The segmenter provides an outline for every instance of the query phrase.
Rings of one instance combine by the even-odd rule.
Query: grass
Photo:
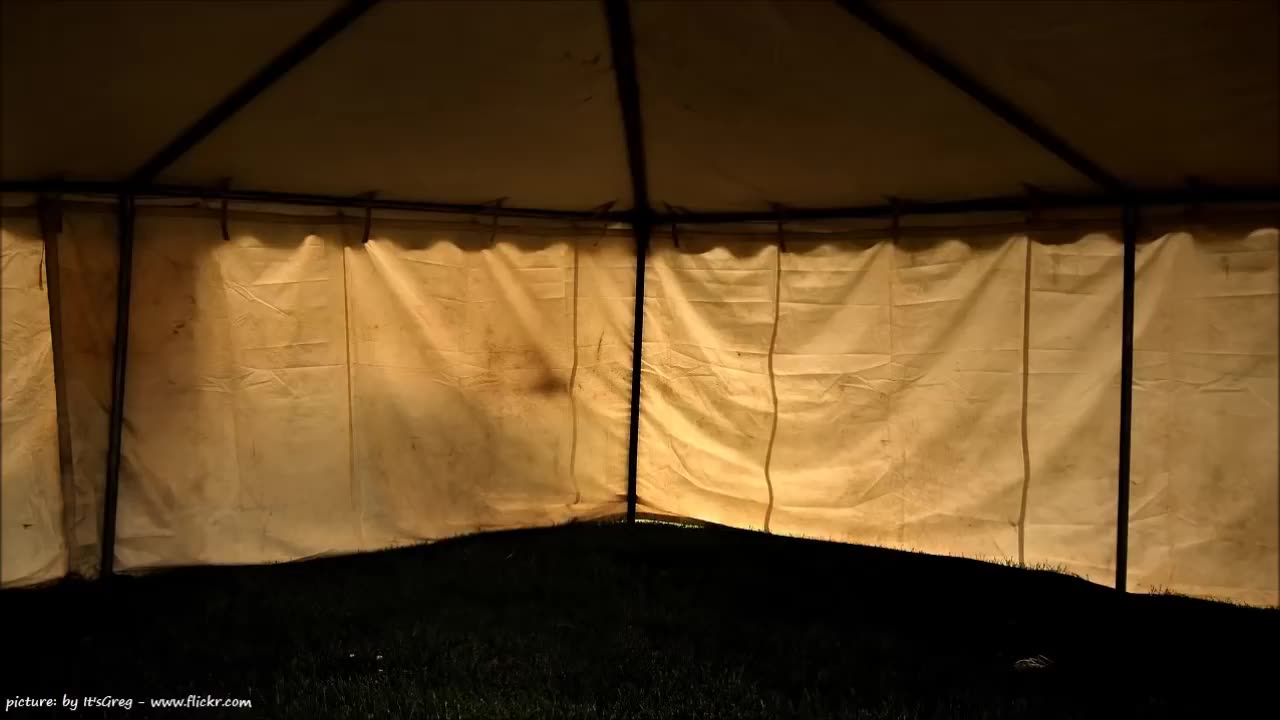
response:
[[[264,567],[183,569],[144,577],[0,593],[0,695],[154,697],[204,695],[251,698],[253,710],[185,711],[196,717],[386,718],[848,718],[1263,717],[1274,711],[1280,612],[1164,595],[1120,595],[1077,578],[961,560],[707,528],[584,525],[489,534],[383,553]],[[61,717],[179,717],[184,711],[133,709],[81,711]],[[1045,670],[1017,671],[1014,661],[1043,654],[1054,662]]]

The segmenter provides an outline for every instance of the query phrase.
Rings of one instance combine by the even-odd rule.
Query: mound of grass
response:
[[[583,525],[483,535],[383,553],[263,567],[184,569],[142,577],[0,593],[3,696],[232,697],[252,699],[252,710],[99,710],[74,716],[370,718],[862,718],[1247,717],[1271,715],[1279,669],[1280,612],[1167,596],[1121,595],[1073,577],[960,560],[703,527]],[[1017,670],[1017,660],[1040,656],[1052,661],[1047,667]]]

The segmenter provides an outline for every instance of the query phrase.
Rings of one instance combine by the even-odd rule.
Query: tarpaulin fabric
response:
[[[1188,175],[1241,185],[1273,185],[1280,182],[1280,57],[1274,50],[1280,34],[1280,4],[1273,2],[1081,2],[1058,0],[1013,3],[1002,0],[914,0],[876,3],[877,7],[994,91],[1071,142],[1074,147],[1135,187],[1180,187]],[[1169,108],[1156,123],[1142,108]]]
[[[1027,466],[1024,562],[1072,572],[1097,583],[1112,586],[1115,578],[1122,337],[1123,249],[1118,230],[1086,232],[1033,231],[1028,279],[1029,311],[1027,318],[1027,389],[1025,419]]]
[[[1274,225],[1262,228],[1185,227],[1161,235],[1140,247],[1136,295],[1135,364],[1129,574],[1141,590],[1161,589],[1273,606],[1279,601],[1277,572],[1280,568],[1280,479],[1277,344],[1280,336],[1278,255],[1280,238]]]
[[[374,546],[451,536],[486,529],[538,526],[625,512],[632,319],[635,259],[632,243],[599,230],[539,238],[480,228],[465,231],[380,228],[366,244],[348,242],[354,465],[362,535]]]
[[[35,219],[5,217],[0,234],[0,419],[0,583],[4,587],[39,583],[61,577],[68,569],[68,554],[64,528],[53,358],[44,245]]]
[[[773,319],[774,252],[767,244],[745,240],[741,244],[719,244],[714,237],[705,240],[707,247],[699,253],[688,246],[698,238],[684,235],[678,251],[670,237],[654,236],[646,266],[637,494],[639,510],[685,516],[739,527],[762,528],[769,495],[763,472],[772,408],[766,367]]]
[[[632,198],[603,4],[594,0],[378,3],[162,172],[158,182],[208,184],[213,178],[235,177],[236,187],[353,196],[376,188],[382,197],[478,203],[505,196],[511,206],[582,209],[615,199],[624,208]],[[846,11],[829,1],[648,0],[629,3],[651,199],[701,210],[767,210],[771,201],[804,208],[879,205],[886,194],[920,201],[1021,195],[1024,182],[1061,195],[1096,193],[1097,185]],[[1280,60],[1274,51],[1280,12],[1271,0],[1224,2],[913,0],[869,5],[1125,184],[1149,190],[1180,188],[1188,175],[1220,187],[1280,185]],[[123,178],[340,6],[339,0],[182,0],[61,0],[0,3],[0,176],[7,180]]]
[[[641,509],[774,532],[1047,566],[1111,585],[1115,574],[1122,252],[1118,232],[1053,230],[998,236],[818,240],[784,236],[785,251],[761,235],[721,237],[684,233],[655,242],[648,287],[639,484]],[[1239,236],[1171,234],[1141,247],[1130,574],[1138,590],[1164,589],[1260,604],[1275,604],[1277,555],[1276,276],[1276,231],[1261,230]]]
[[[374,218],[366,243],[363,218],[233,211],[225,240],[216,213],[144,206],[137,223],[116,563],[123,572],[174,565],[272,562],[404,545],[490,529],[538,526],[613,515],[625,510],[635,248],[629,234],[596,226],[513,227],[489,220],[457,223]],[[647,260],[638,483],[639,511],[773,532],[1064,569],[1109,586],[1115,574],[1122,248],[1116,228],[1103,222],[1088,229],[982,226],[902,232],[659,232]],[[1264,604],[1277,602],[1277,470],[1278,240],[1274,225],[1233,223],[1143,230],[1137,290],[1129,586]],[[116,251],[111,212],[65,212],[59,239],[62,345],[73,468],[71,523],[63,526],[48,310],[37,224],[27,216],[4,218],[4,583],[17,586],[96,569],[110,379]]]
[[[310,227],[305,219],[231,223],[232,237],[224,242],[217,220],[173,217],[140,209],[136,225],[116,552],[117,570],[169,565],[268,562],[357,549],[350,482],[342,254],[331,227]]]
[[[327,218],[232,219],[226,241],[216,220],[143,210],[137,224],[122,476],[116,557],[119,570],[190,564],[260,563],[388,547],[489,529],[550,524],[620,512],[625,504],[633,248],[604,232],[556,239],[389,228],[362,243],[360,225]]]
[[[653,255],[653,289],[645,307],[651,331],[646,335],[642,413],[640,500],[645,508],[734,525],[770,531],[989,558],[1016,557],[1022,466],[1019,431],[1024,238],[1003,238],[967,243],[960,240],[838,243],[811,248],[791,239],[779,265],[777,245],[728,244],[681,235],[681,248],[659,243]]]

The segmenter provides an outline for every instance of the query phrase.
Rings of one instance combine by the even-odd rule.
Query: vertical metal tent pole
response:
[[[305,34],[159,150],[132,173],[118,199],[119,265],[118,272],[116,330],[114,349],[112,395],[102,537],[101,576],[106,577],[113,573],[113,566],[124,407],[135,210],[134,194],[282,78],[377,4],[378,0],[348,0],[320,23]]]
[[[130,310],[134,220],[135,215],[134,196],[122,193],[118,200],[118,241],[119,263],[117,278],[116,321],[113,360],[112,395],[110,411],[106,484],[105,490],[100,572],[102,577],[109,577],[114,572],[114,553],[123,421]]]
[[[636,244],[636,260],[634,317],[631,395],[628,459],[627,523],[635,523],[638,501],[638,455],[642,352],[645,270],[650,240],[650,228],[647,220],[639,220],[633,225]]]
[[[638,86],[629,6],[626,0],[604,0],[621,114],[623,118],[627,153],[633,193],[632,225],[636,243],[636,263],[631,397],[628,460],[627,522],[635,523],[638,501],[637,477],[642,354],[645,269],[652,226],[652,213],[649,203]]]
[[[69,539],[74,537],[74,471],[71,445],[65,363],[65,349],[62,328],[62,303],[60,241],[62,230],[62,216],[61,197],[56,194],[43,194],[37,200],[39,232],[45,248],[45,284],[48,302],[54,381],[60,483],[64,497],[62,518],[64,536]],[[79,567],[80,559],[75,547],[68,543],[69,557],[73,569]]]
[[[1127,592],[1128,525],[1129,521],[1132,412],[1133,399],[1132,395],[1134,355],[1134,329],[1137,237],[1138,231],[1138,208],[1132,204],[1126,204],[1123,210],[1122,229],[1123,241],[1122,342],[1119,446],[1118,469],[1118,494],[1116,538],[1116,589],[1121,592]]]
[[[319,23],[179,134],[134,171],[130,179],[134,185],[151,181],[247,105],[371,9],[379,0],[348,0]]]

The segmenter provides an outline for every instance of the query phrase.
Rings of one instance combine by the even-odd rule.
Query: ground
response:
[[[725,530],[644,524],[579,526],[487,534],[396,551],[265,567],[197,568],[0,594],[0,696],[229,697],[252,699],[251,710],[84,709],[58,717],[535,718],[834,718],[1275,717],[1280,612],[1170,596],[1120,594],[1073,577],[975,562]],[[1052,664],[1042,669],[1016,669],[1017,660],[1042,655]]]

